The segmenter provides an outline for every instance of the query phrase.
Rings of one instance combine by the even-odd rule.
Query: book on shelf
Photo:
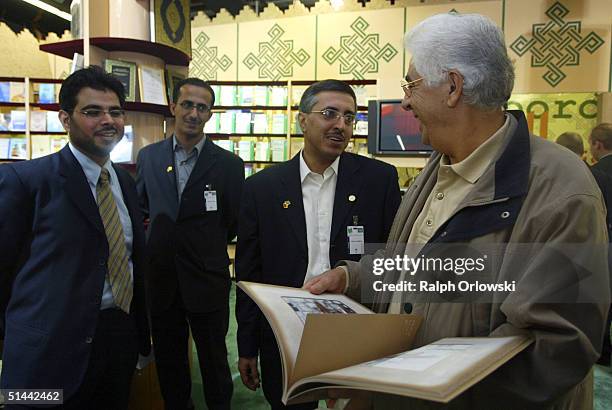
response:
[[[253,125],[253,133],[256,134],[267,134],[268,132],[268,118],[266,114],[264,113],[253,113],[252,117]]]
[[[268,105],[268,101],[269,95],[267,86],[254,86],[253,93],[253,105],[258,106],[266,106]]]
[[[236,106],[236,86],[228,85],[224,85],[220,86],[219,99],[219,105],[224,106]]]
[[[142,65],[138,65],[138,69],[140,101],[146,103],[162,105],[166,105],[168,104],[164,70],[159,68]]]
[[[219,113],[219,126],[218,128],[220,133],[231,134],[235,132],[235,111],[227,111]]]
[[[42,104],[51,103],[57,103],[56,92],[56,84],[52,83],[39,83],[38,86],[38,103],[44,103]]]
[[[21,103],[25,102],[25,82],[9,82],[9,102],[17,102]]]
[[[213,112],[210,119],[205,123],[204,128],[204,133],[208,134],[217,133],[219,128],[219,113],[215,112]]]
[[[357,113],[355,119],[355,125],[354,134],[359,135],[367,135],[368,133],[368,123],[367,114],[365,113]]]
[[[10,138],[8,138],[0,137],[0,159],[8,159],[9,157]]]
[[[32,159],[39,158],[47,155],[51,153],[50,136],[48,135],[31,135],[31,155]]]
[[[68,137],[66,136],[50,136],[50,145],[51,153],[54,153],[60,151],[68,142]]]
[[[272,86],[268,88],[270,89],[269,105],[276,106],[287,106],[287,88],[279,86]]]
[[[252,165],[248,164],[246,164],[244,168],[245,178],[247,178],[255,173],[254,167]]]
[[[134,137],[132,125],[125,125],[123,138],[117,143],[113,149],[110,154],[110,158],[112,162],[117,163],[132,163],[132,154]]]
[[[356,144],[356,152],[357,154],[369,157],[370,155],[369,156],[367,141],[358,141]]]
[[[234,153],[234,141],[230,140],[215,140],[214,143],[220,147],[230,152]]]
[[[169,67],[167,67],[165,71],[168,101],[173,101],[173,96],[175,85],[180,81],[186,78],[182,71],[177,71],[179,70]]]
[[[239,281],[238,286],[256,303],[272,328],[279,349],[283,371],[283,404],[294,404],[328,398],[328,389],[334,389],[340,397],[357,389],[446,403],[486,377],[529,345],[533,341],[526,336],[463,338],[446,338],[412,350],[412,345],[422,321],[421,316],[406,314],[376,314],[344,295],[338,294],[313,295],[302,289]],[[324,349],[320,341],[323,335],[325,340]]]
[[[293,119],[291,129],[291,133],[294,134],[303,134],[301,127],[299,123],[299,112],[295,112],[293,115]]]
[[[273,134],[286,134],[287,130],[287,117],[286,113],[271,113],[271,125],[272,123],[271,132]]]
[[[355,91],[356,101],[358,106],[367,106],[368,104],[368,98],[366,86],[362,85],[354,85],[352,86],[354,93]]]
[[[252,106],[254,101],[254,87],[252,86],[240,86],[239,89],[238,105],[243,106]]]
[[[44,111],[30,111],[30,131],[42,132],[47,131],[47,113]]]
[[[271,153],[271,160],[274,162],[283,162],[287,160],[287,141],[284,139],[280,139],[276,138],[272,140],[270,145]]]
[[[301,98],[307,87],[308,86],[293,86],[292,89],[292,94],[291,99],[292,105],[299,105]]]
[[[270,161],[271,152],[270,147],[270,142],[266,141],[257,141],[255,144],[255,161]]]
[[[10,139],[9,154],[9,159],[27,159],[27,141],[25,137],[16,137]]]
[[[12,110],[10,115],[9,130],[12,131],[26,131],[26,112],[23,110]]]
[[[9,82],[0,82],[0,102],[10,102],[10,86]]]
[[[46,128],[47,132],[65,132],[65,131],[61,122],[59,118],[58,112],[52,111],[46,111]]]
[[[9,112],[0,112],[0,131],[8,131],[9,129],[11,118],[11,113]]]
[[[249,140],[241,140],[239,141],[238,142],[238,156],[244,160],[242,161],[253,161],[254,159],[254,142]]]
[[[252,116],[251,112],[236,111],[235,116],[235,133],[244,134],[251,134],[251,120]]]
[[[104,62],[104,67],[105,71],[114,75],[123,85],[125,93],[126,101],[133,102],[136,100],[136,72],[137,66],[134,62],[106,59]]]

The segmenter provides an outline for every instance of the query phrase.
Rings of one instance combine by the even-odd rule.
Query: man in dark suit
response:
[[[609,239],[612,240],[612,136],[612,123],[601,123],[592,130],[589,139],[590,152],[592,156],[597,162],[591,169],[599,187],[601,189],[607,210],[607,224]],[[601,355],[598,364],[610,366],[611,362],[612,348],[610,330],[612,323],[612,306],[608,313]],[[610,265],[612,270],[612,255],[609,255]]]
[[[230,277],[227,242],[236,236],[238,209],[244,178],[243,162],[239,157],[215,145],[203,132],[204,125],[210,118],[215,96],[211,87],[203,81],[195,78],[188,78],[176,84],[170,109],[175,119],[175,131],[172,137],[141,149],[137,163],[137,186],[143,209],[150,218],[150,224],[147,234],[147,244],[150,266],[149,286],[151,302],[152,330],[158,375],[166,407],[171,410],[190,408],[191,379],[188,358],[189,326],[196,345],[203,379],[206,402],[209,409],[229,409],[233,387],[227,357],[225,338],[228,329]]]
[[[150,351],[150,335],[147,320],[143,270],[144,234],[134,181],[127,172],[111,163],[108,155],[124,134],[124,92],[122,83],[96,66],[74,72],[64,81],[59,95],[60,109],[59,116],[71,142],[59,152],[39,159],[0,166],[0,284],[12,287],[8,300],[0,300],[5,326],[2,378],[2,389],[63,389],[64,409],[125,409],[139,352],[145,356]]]
[[[352,134],[356,108],[355,94],[349,85],[337,80],[326,80],[311,85],[304,93],[300,102],[299,122],[304,134],[304,149],[289,161],[261,171],[246,181],[241,208],[236,260],[237,279],[284,286],[301,287],[305,281],[329,269],[343,258],[358,260],[364,243],[385,243],[400,200],[397,172],[394,167],[362,156],[344,152]],[[281,403],[282,385],[282,373],[278,348],[271,329],[253,301],[238,289],[236,309],[238,328],[239,370],[244,384],[253,391],[260,385],[256,359],[260,356],[264,393],[273,409],[287,408]],[[308,403],[288,408],[314,409],[317,403]],[[363,227],[362,235],[349,235],[348,230],[358,232],[352,227]]]

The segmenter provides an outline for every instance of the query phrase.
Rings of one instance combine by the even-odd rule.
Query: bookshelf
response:
[[[58,106],[57,97],[61,80],[53,79],[36,78],[0,77],[0,162],[10,162],[26,160],[46,155],[61,149],[68,139],[57,117]]]
[[[298,152],[303,147],[303,137],[297,121],[298,105],[304,90],[315,81],[211,81],[216,98],[212,116],[204,129],[207,136],[218,145],[239,155],[245,163],[245,175],[247,176],[275,163],[286,161]],[[356,92],[358,105],[357,110],[358,124],[346,150],[367,155],[367,100],[377,97],[376,80],[350,80],[346,82],[352,86]]]

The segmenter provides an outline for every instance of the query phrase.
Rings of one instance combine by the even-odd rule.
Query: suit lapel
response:
[[[281,212],[286,216],[287,221],[293,230],[301,250],[306,255],[308,255],[307,244],[307,236],[300,173],[299,152],[293,159],[280,166],[285,167],[281,176],[281,184],[277,201],[273,206],[281,208]]]
[[[205,176],[209,169],[213,166],[216,161],[216,155],[214,143],[210,140],[207,136],[202,148],[202,152],[199,153],[198,159],[194,168],[184,188],[184,192],[188,190],[193,186],[197,184],[197,182]],[[213,186],[210,188],[214,190],[218,188]]]
[[[344,152],[340,158],[334,201],[331,234],[330,239],[330,243],[334,243],[336,238],[344,224],[347,215],[351,210],[356,202],[360,200],[358,196],[362,178],[357,178],[354,174],[359,170],[359,163],[350,155]],[[357,221],[359,225],[363,222]],[[351,219],[350,224],[354,223]]]
[[[171,190],[175,193],[174,197],[177,198],[176,204],[178,205],[177,191],[176,180],[176,174],[177,170],[175,168],[173,146],[173,141],[174,137],[170,137],[165,139],[161,146],[161,154],[158,158],[160,162],[155,166],[163,171],[160,172],[166,173],[166,177],[162,179],[165,181],[163,182],[168,184],[168,189],[173,189]]]
[[[64,188],[67,195],[84,216],[96,229],[105,234],[98,207],[94,200],[89,184],[81,166],[73,155],[67,144],[60,152],[60,167],[59,172],[65,179]]]

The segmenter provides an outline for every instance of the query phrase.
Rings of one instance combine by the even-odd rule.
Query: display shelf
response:
[[[13,159],[7,158],[5,159],[0,159],[0,164],[3,163],[12,163],[17,162],[26,161],[26,159]]]
[[[167,64],[181,66],[189,66],[190,60],[190,56],[178,49],[161,44],[142,40],[124,38],[108,37],[91,37],[89,45],[97,47],[106,51],[117,51],[132,52],[151,55],[161,58]],[[56,55],[67,58],[72,59],[75,53],[83,54],[83,39],[73,40],[51,43],[40,45],[40,50]]]
[[[144,112],[161,115],[168,117],[172,116],[168,107],[169,106],[156,104],[139,102],[125,102],[124,106],[123,108],[127,111]],[[51,111],[59,111],[60,107],[58,103],[33,103],[29,106],[39,108],[44,110]]]
[[[26,131],[25,130],[21,131],[16,131],[2,130],[1,132],[0,130],[0,135],[25,135],[26,133]]]
[[[66,135],[68,134],[64,131],[30,131],[30,135]]]
[[[241,106],[214,106],[211,112],[220,112],[232,110],[255,111],[286,111],[288,106],[260,106],[262,105],[255,106],[251,106],[243,105]]]
[[[23,102],[0,102],[0,107],[25,107],[25,103]]]
[[[218,139],[220,140],[234,138],[248,137],[275,138],[286,138],[288,134],[262,134],[240,133],[233,133],[229,134],[225,133],[206,133],[206,135],[212,139]]]

